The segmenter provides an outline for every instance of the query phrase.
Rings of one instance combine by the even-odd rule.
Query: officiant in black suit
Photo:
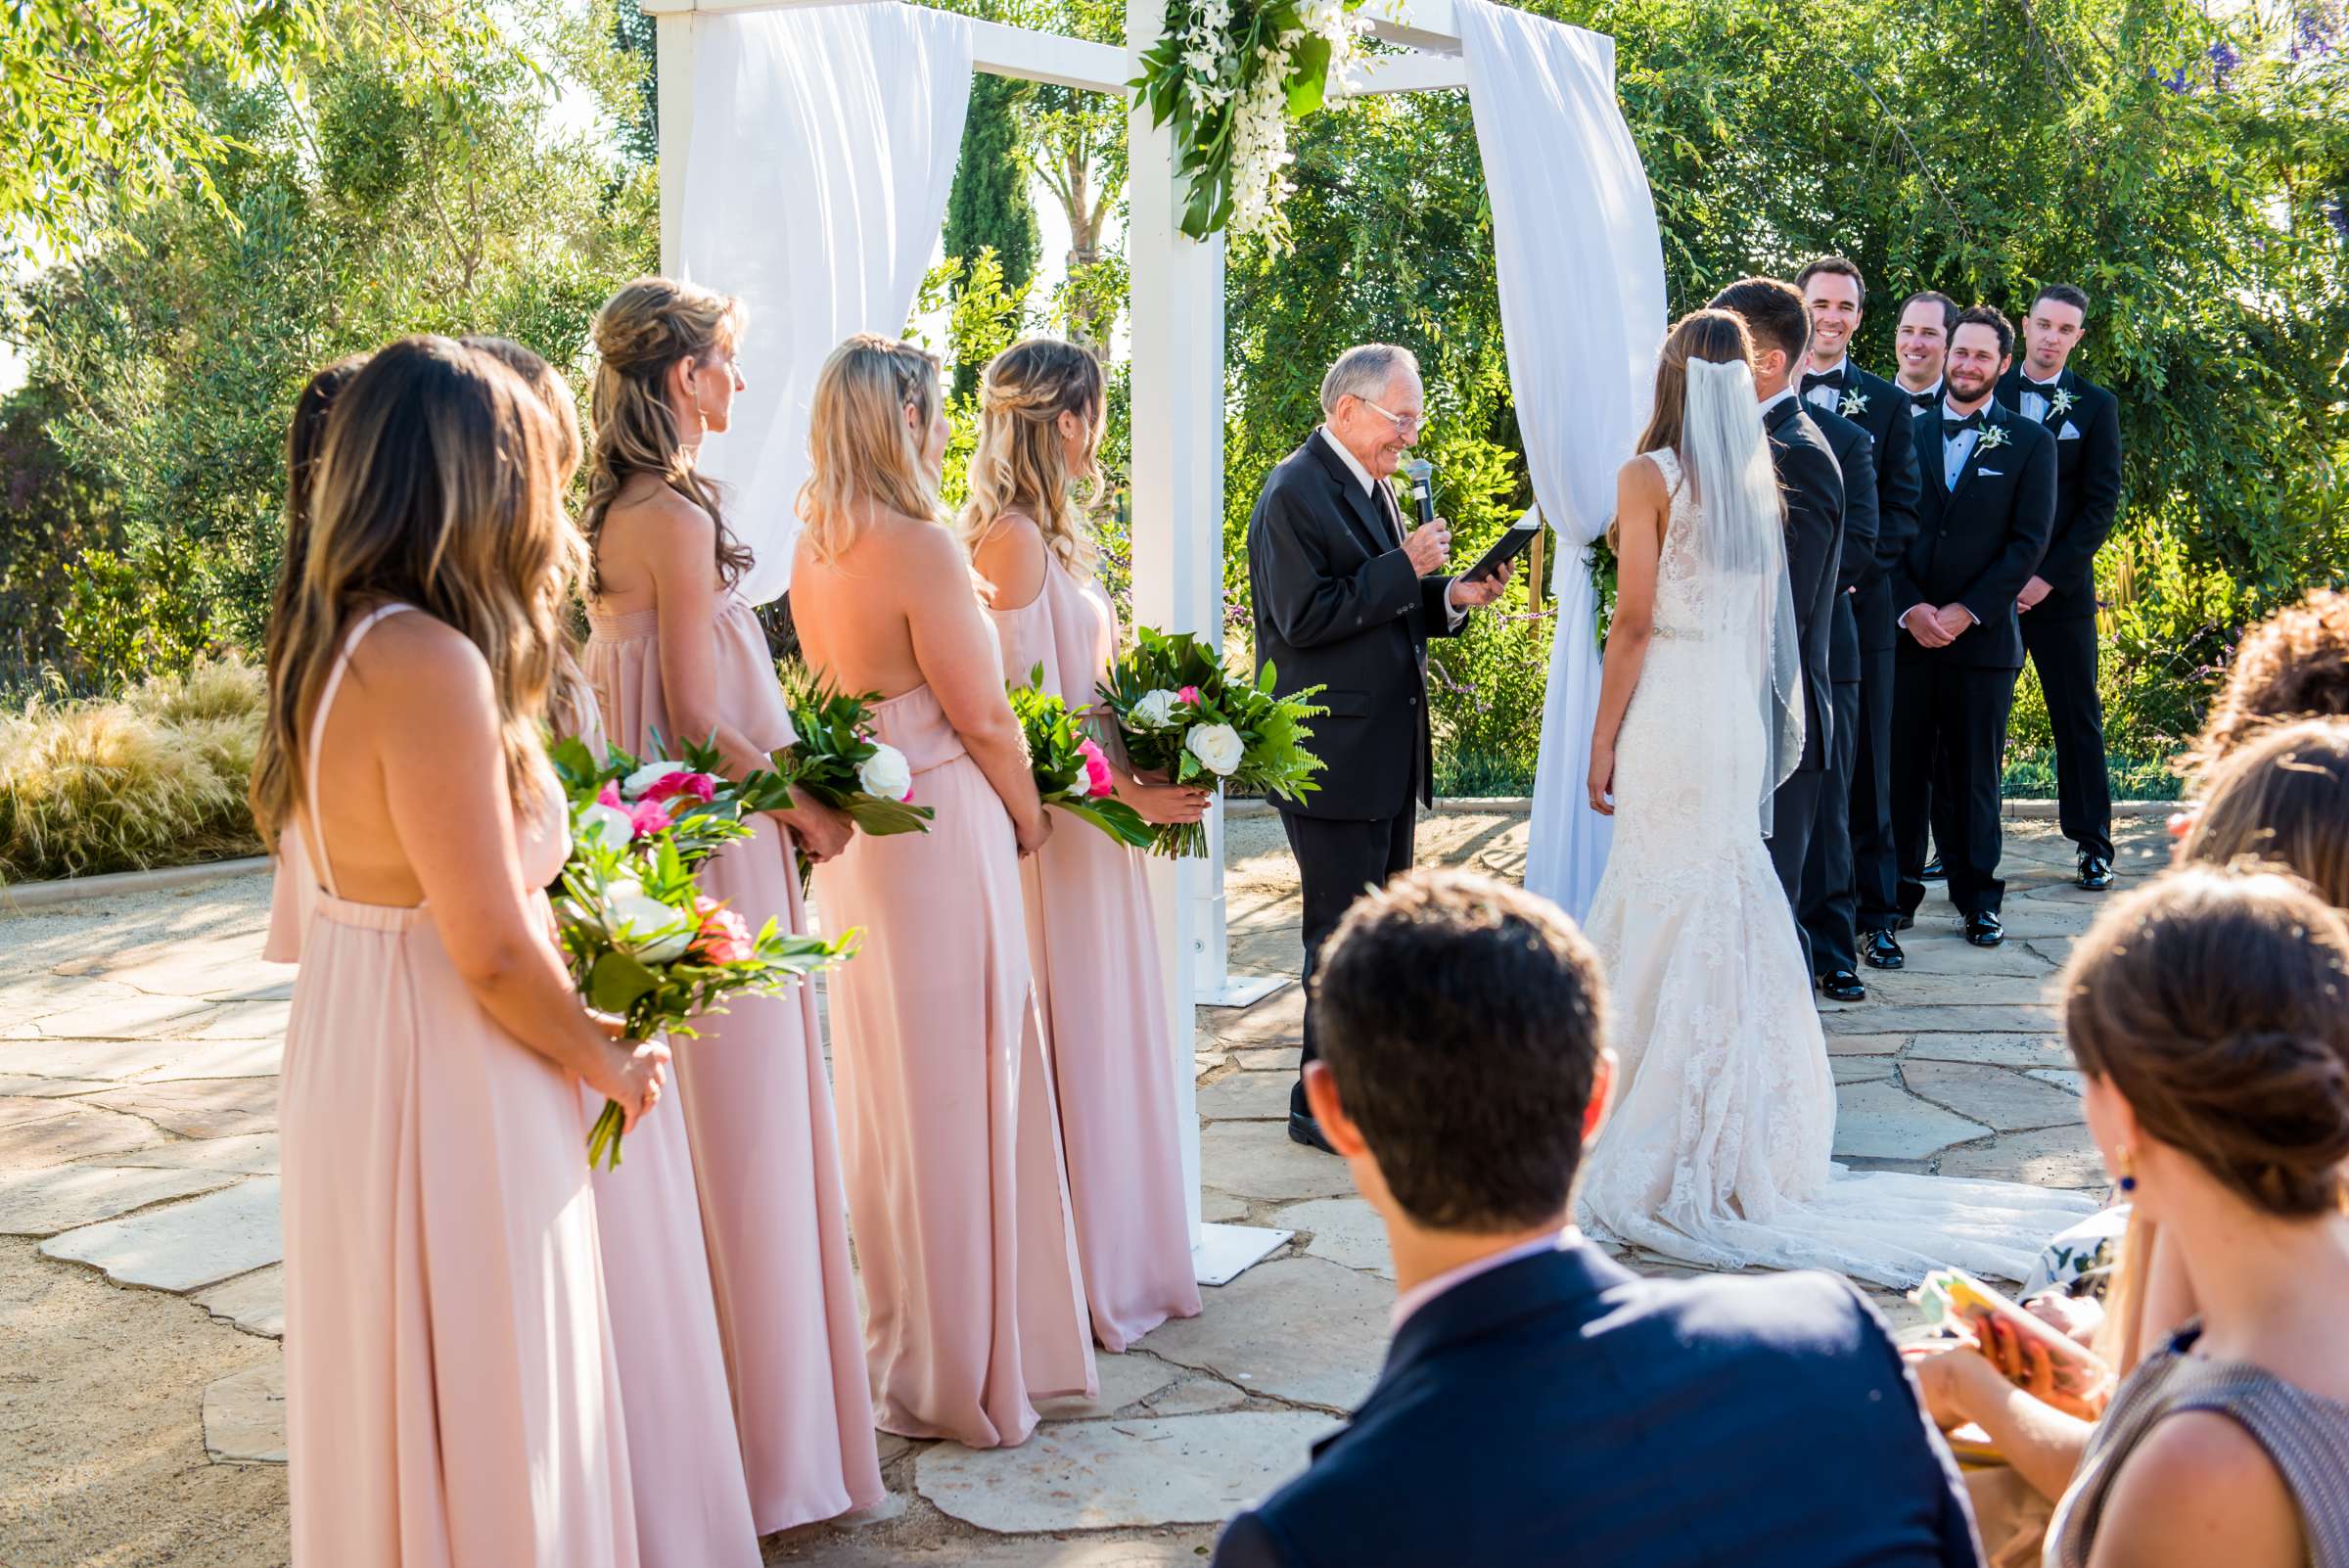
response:
[[[2085,331],[2089,300],[2083,290],[2057,283],[2040,289],[2022,330],[2024,356],[1999,381],[1997,399],[2055,438],[2057,501],[2047,553],[2017,598],[2022,637],[2045,695],[2056,755],[2060,828],[2076,847],[2079,886],[2099,892],[2112,884],[2111,798],[2096,678],[2097,643],[2094,557],[2112,529],[2122,491],[2122,460],[2117,397],[2076,374],[2066,363]]]
[[[1903,961],[1889,932],[1868,932],[1896,917],[1897,858],[1893,845],[1889,790],[1894,629],[1889,574],[1915,531],[1920,482],[1911,435],[1913,408],[1898,387],[1853,363],[1848,350],[1864,317],[1866,293],[1858,265],[1839,255],[1809,261],[1796,278],[1813,327],[1808,361],[1797,387],[1843,467],[1849,505],[1831,662],[1837,711],[1834,781],[1822,794],[1820,816],[1805,870],[1802,913],[1819,990],[1838,1001],[1865,998],[1856,964],[1864,954],[1874,968],[1897,968]],[[1872,494],[1855,483],[1849,437],[1837,424],[1855,425],[1867,438]]]
[[[1313,983],[1319,947],[1356,898],[1412,864],[1416,808],[1432,803],[1432,747],[1425,673],[1427,640],[1458,631],[1468,610],[1498,598],[1509,573],[1473,584],[1444,575],[1451,535],[1442,518],[1408,529],[1388,483],[1424,424],[1424,392],[1416,359],[1406,347],[1370,344],[1347,349],[1326,373],[1319,395],[1325,422],[1268,476],[1251,518],[1248,542],[1258,669],[1271,664],[1282,695],[1318,685],[1325,715],[1311,720],[1313,750],[1325,765],[1306,797],[1273,800],[1300,869],[1306,998],[1302,1062],[1317,1057]],[[1292,1090],[1289,1131],[1295,1141],[1330,1150],[1305,1099],[1301,1081]]]
[[[1998,403],[1991,394],[2012,352],[2013,328],[1999,310],[1977,305],[1961,312],[1950,341],[1944,399],[1918,416],[1913,432],[1925,474],[1919,530],[1892,577],[1903,636],[1897,655],[1894,760],[1894,803],[1903,927],[1911,924],[1922,899],[1928,812],[1946,872],[1949,897],[1964,916],[1966,940],[1984,947],[2001,943],[2001,780],[2007,720],[2024,652],[2015,601],[2046,551],[2055,510],[2056,445],[2046,430]]]
[[[1787,508],[1786,539],[1804,692],[1804,746],[1795,770],[1779,785],[1773,804],[1770,852],[1809,962],[1813,957],[1799,919],[1802,873],[1819,809],[1819,795],[1830,784],[1834,740],[1831,641],[1846,524],[1846,496],[1842,472],[1823,433],[1807,412],[1791,382],[1805,352],[1810,328],[1802,295],[1783,280],[1747,277],[1720,292],[1708,304],[1743,318],[1753,342],[1755,379],[1765,431]]]

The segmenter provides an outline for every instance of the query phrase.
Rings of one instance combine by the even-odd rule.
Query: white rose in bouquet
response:
[[[694,923],[683,913],[648,896],[635,879],[623,878],[611,881],[604,890],[601,919],[616,945],[649,963],[668,962],[682,954],[694,935]]]
[[[639,798],[656,783],[672,773],[690,771],[683,761],[658,760],[646,763],[621,781],[621,791],[623,798],[632,801]]]
[[[857,765],[859,788],[865,793],[888,801],[900,802],[909,798],[912,789],[910,768],[902,753],[888,744],[876,742],[873,756]]]
[[[1227,777],[1237,769],[1244,758],[1244,745],[1236,730],[1227,723],[1198,724],[1190,729],[1185,739],[1185,748],[1218,777]]]
[[[1131,716],[1133,722],[1148,729],[1167,729],[1175,726],[1174,713],[1180,701],[1178,694],[1169,689],[1157,689],[1146,693],[1135,705]]]
[[[597,844],[614,851],[624,853],[632,842],[634,834],[632,818],[627,811],[598,802],[588,804],[578,808],[576,831],[580,840]]]

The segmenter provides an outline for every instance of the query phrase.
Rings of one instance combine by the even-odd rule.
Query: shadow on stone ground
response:
[[[0,1560],[14,1568],[177,1563],[267,1568],[286,1561],[274,1093],[290,973],[258,962],[267,882],[249,879],[0,917],[0,1333],[11,1350],[0,1415]],[[1292,983],[1246,1011],[1201,1009],[1196,1043],[1207,1218],[1295,1231],[1275,1256],[1209,1296],[1200,1319],[1167,1325],[1124,1357],[1102,1357],[1099,1400],[1056,1403],[1028,1446],[990,1453],[883,1439],[891,1500],[868,1517],[769,1539],[769,1563],[1051,1568],[1142,1568],[1200,1561],[1221,1519],[1302,1465],[1308,1446],[1368,1389],[1383,1352],[1392,1276],[1382,1233],[1337,1162],[1288,1143],[1282,1122],[1299,1040],[1302,996]],[[2010,822],[2005,947],[1971,949],[1938,899],[1908,937],[1909,969],[1872,979],[1869,1000],[1824,1012],[1841,1099],[1836,1152],[1855,1166],[2090,1188],[2101,1185],[2047,988],[2100,899],[2069,886],[2070,849],[2045,822]],[[1275,819],[1240,817],[1228,826],[1226,887],[1234,970],[1294,975],[1300,964],[1295,871]],[[1516,878],[1524,862],[1524,817],[1446,810],[1422,822],[1419,858]],[[2123,877],[2147,875],[2167,853],[2157,824],[2124,823]],[[1874,1292],[1898,1322],[1907,1306]]]

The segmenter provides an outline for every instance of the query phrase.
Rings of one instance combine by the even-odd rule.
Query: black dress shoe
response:
[[[1905,954],[1891,932],[1883,931],[1869,931],[1862,934],[1860,948],[1862,960],[1874,969],[1897,970],[1905,966]]]
[[[1982,947],[1996,947],[2004,943],[2003,925],[1998,914],[1992,911],[1978,911],[1967,915],[1965,923],[1965,940],[1972,945]]]
[[[1288,1119],[1288,1134],[1292,1141],[1334,1155],[1336,1152],[1319,1128],[1316,1119],[1308,1113],[1292,1111]]]
[[[1819,992],[1833,1000],[1852,1002],[1864,1000],[1867,992],[1854,971],[1847,969],[1839,969],[1817,977],[1817,985]]]
[[[1941,856],[1936,855],[1925,864],[1919,874],[1919,880],[1930,883],[1944,881],[1947,877]]]
[[[2103,855],[2084,854],[2080,857],[2077,881],[2081,888],[2091,891],[2106,891],[2113,885],[2114,877],[2110,862]]]

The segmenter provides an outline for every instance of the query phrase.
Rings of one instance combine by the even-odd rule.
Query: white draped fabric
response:
[[[1615,479],[1649,412],[1656,354],[1668,324],[1660,240],[1648,183],[1616,99],[1613,39],[1482,0],[1458,0],[1456,8],[1474,119],[1493,209],[1500,304],[1514,394],[1538,505],[1560,540],[1551,584],[1557,611],[1524,884],[1583,919],[1605,865],[1609,821],[1589,809],[1584,788],[1601,673],[1588,546],[1602,535],[1614,509]]]
[[[882,0],[874,3],[703,18],[697,27],[694,120],[680,238],[683,272],[694,282],[743,299],[750,320],[738,353],[747,389],[737,399],[730,430],[706,441],[701,466],[726,485],[728,525],[758,556],[739,589],[754,605],[779,598],[789,586],[797,492],[807,472],[808,404],[815,378],[830,350],[855,331],[902,334],[941,228],[970,96],[973,47],[966,19],[922,7]]]

